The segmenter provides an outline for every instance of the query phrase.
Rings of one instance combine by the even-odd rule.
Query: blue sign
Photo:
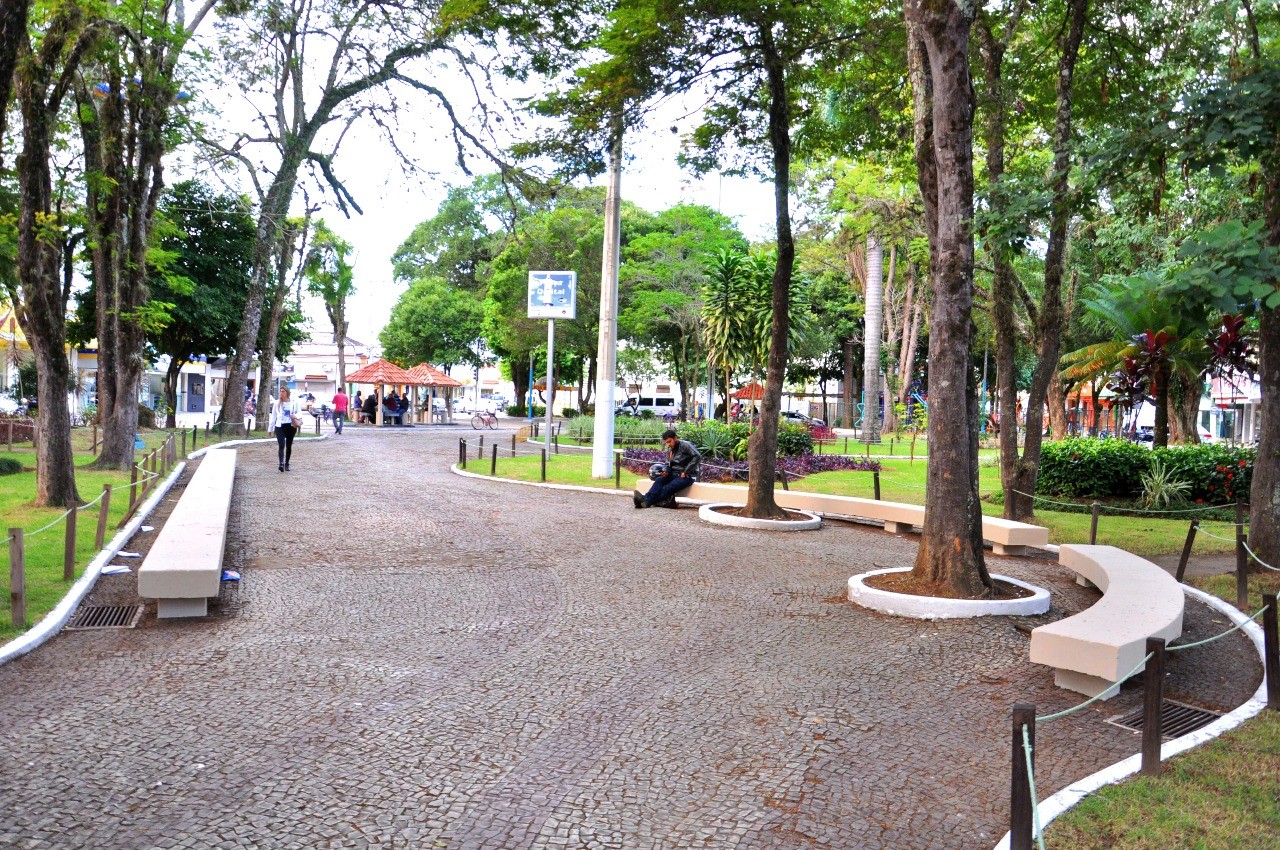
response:
[[[576,318],[576,272],[568,271],[530,271],[528,278],[528,317],[554,319],[563,318],[572,319]]]

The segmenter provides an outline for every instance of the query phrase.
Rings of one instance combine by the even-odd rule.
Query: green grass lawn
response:
[[[64,567],[65,524],[61,521],[33,537],[24,535],[24,556],[27,594],[27,627],[37,622],[59,602],[72,583],[63,579]],[[13,457],[28,467],[28,471],[0,478],[0,534],[19,527],[27,533],[37,530],[64,514],[64,509],[34,507],[35,491],[35,453],[30,445],[16,444],[10,453],[0,442],[0,457]],[[95,457],[90,451],[93,438],[91,428],[77,428],[72,430],[72,444],[75,455],[77,486],[81,498],[86,504],[100,495],[104,485],[110,484],[113,490],[108,512],[107,541],[113,537],[128,507],[129,472],[88,469]],[[99,503],[77,513],[75,579],[98,552],[94,547]],[[6,542],[0,550],[0,644],[15,637],[25,630],[14,625],[10,605],[10,549]],[[140,432],[146,447],[135,454],[138,460],[164,442],[170,432],[161,430],[144,430]],[[219,440],[214,432],[206,436],[201,429],[197,449]],[[191,431],[187,430],[187,450],[192,452]]]

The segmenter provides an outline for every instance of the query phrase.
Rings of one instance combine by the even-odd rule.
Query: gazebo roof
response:
[[[425,386],[453,388],[462,386],[461,382],[454,379],[430,364],[425,362],[408,369],[409,374],[415,377]]]
[[[346,376],[346,381],[350,383],[373,384],[373,385],[390,384],[422,385],[423,381],[408,371],[385,360],[378,360]]]
[[[753,381],[746,386],[732,393],[732,397],[736,399],[759,400],[764,398],[765,394],[764,386],[755,381]]]

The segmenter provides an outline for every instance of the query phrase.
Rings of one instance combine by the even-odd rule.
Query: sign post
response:
[[[530,271],[528,278],[528,318],[548,318],[548,351],[546,388],[546,425],[545,446],[550,446],[553,433],[553,404],[555,391],[554,374],[554,322],[556,318],[576,319],[576,271]],[[532,407],[532,392],[529,406]]]

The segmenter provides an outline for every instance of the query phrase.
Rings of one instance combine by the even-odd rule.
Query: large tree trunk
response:
[[[1280,565],[1280,311],[1265,309],[1260,312],[1259,351],[1260,365],[1258,375],[1261,393],[1259,439],[1250,492],[1250,546],[1260,559],[1271,565]],[[1273,238],[1273,244],[1280,244],[1280,238]],[[1280,233],[1273,231],[1274,237],[1280,237]],[[1280,207],[1280,197],[1275,201]]]
[[[1066,390],[1059,373],[1055,370],[1050,376],[1046,396],[1047,415],[1049,420],[1049,426],[1050,440],[1063,440],[1067,435],[1068,425],[1066,413]]]
[[[1199,432],[1199,408],[1201,397],[1200,388],[1189,384],[1180,374],[1175,380],[1170,395],[1169,411],[1171,438],[1176,444],[1195,445],[1200,443]]]
[[[853,415],[856,402],[856,396],[855,391],[856,383],[854,365],[855,367],[854,346],[856,341],[852,338],[843,340],[843,365],[842,398],[843,405],[842,426],[846,429],[852,429],[854,420]]]
[[[881,431],[879,389],[881,385],[880,371],[881,337],[883,318],[883,252],[878,240],[874,235],[867,238],[866,265],[866,289],[864,319],[864,343],[863,386],[864,390],[862,440],[869,443],[879,443]]]
[[[0,165],[3,164],[4,139],[7,126],[7,109],[19,50],[28,37],[27,24],[30,0],[6,0],[0,7]]]
[[[788,356],[790,289],[795,257],[789,210],[790,167],[791,163],[790,112],[783,60],[768,28],[761,25],[759,32],[769,91],[769,133],[773,159],[777,261],[772,281],[772,317],[765,390],[759,426],[749,437],[748,473],[749,477],[745,515],[754,518],[781,518],[787,515],[774,501],[774,480],[776,473],[777,442],[782,391]]]
[[[929,456],[924,524],[913,574],[916,579],[934,587],[941,596],[977,597],[990,587],[981,542],[981,516],[977,482],[976,399],[971,399],[970,339],[972,330],[973,272],[972,210],[973,198],[972,127],[974,96],[969,74],[968,46],[971,21],[952,0],[907,0],[906,11],[909,29],[909,62],[915,100],[915,136],[918,179],[926,211],[933,297],[929,341]]]
[[[181,369],[185,362],[177,358],[171,358],[165,377],[164,384],[165,397],[168,410],[164,426],[169,429],[176,429],[177,387],[181,373]]]

